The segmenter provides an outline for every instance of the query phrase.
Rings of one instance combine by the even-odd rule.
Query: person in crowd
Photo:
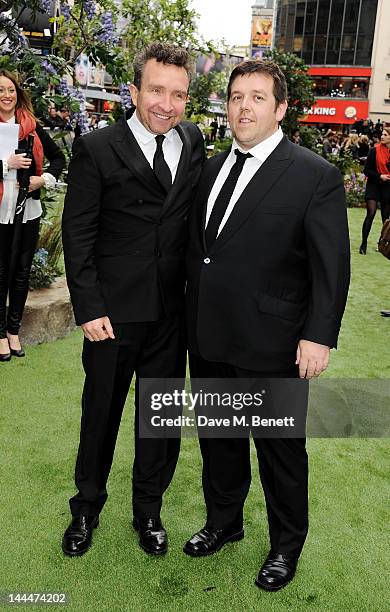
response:
[[[354,159],[358,160],[359,154],[358,148],[359,140],[359,136],[355,133],[351,133],[343,142],[341,147],[340,154],[349,153]]]
[[[13,153],[5,159],[0,160],[0,361],[9,361],[11,356],[24,357],[24,352],[20,343],[19,334],[24,308],[28,293],[30,270],[38,239],[40,219],[42,212],[40,200],[40,188],[53,188],[65,164],[65,157],[59,148],[37,121],[34,115],[30,99],[26,91],[22,89],[16,75],[1,68],[0,73],[0,125],[6,123],[19,125],[19,139],[18,150],[27,149],[27,139],[30,135],[34,136],[32,155],[32,159],[27,158],[25,153]],[[29,196],[26,201],[23,220],[20,252],[13,277],[9,279],[9,269],[12,253],[14,230],[14,218],[18,192],[18,171],[28,171],[30,176]],[[45,156],[49,161],[49,167],[43,172],[43,165]],[[6,314],[7,295],[9,300],[8,313]]]
[[[193,379],[309,379],[322,373],[327,367],[331,348],[336,346],[349,286],[349,241],[345,195],[342,176],[336,167],[306,148],[295,145],[285,137],[280,126],[287,109],[287,87],[285,77],[277,64],[268,60],[247,60],[235,67],[230,77],[227,94],[228,119],[234,138],[231,149],[207,161],[202,172],[199,189],[190,214],[186,296],[190,371]],[[308,464],[304,438],[254,437],[268,517],[270,551],[257,576],[256,585],[268,591],[278,591],[293,579],[308,529]],[[207,513],[206,524],[187,541],[183,551],[195,558],[217,553],[226,543],[244,538],[243,510],[251,479],[249,437],[233,438],[223,435],[217,438],[199,437],[203,463],[202,481]],[[303,401],[299,408],[304,415],[307,407]]]
[[[217,136],[218,130],[218,123],[216,118],[215,116],[212,122],[211,120],[210,126],[211,130],[210,135],[210,141],[211,143],[215,142]]]
[[[300,146],[302,146],[302,139],[300,135],[300,130],[298,129],[293,132],[291,140],[294,144],[296,144]]]
[[[95,114],[94,113],[91,117],[90,122],[90,129],[93,130],[97,129],[98,124],[98,120],[99,120],[97,115]]]
[[[390,216],[390,126],[383,129],[380,142],[375,145],[369,152],[364,167],[364,173],[367,178],[365,193],[366,209],[366,216],[362,228],[362,241],[359,250],[360,254],[365,255],[367,251],[367,243],[372,224],[375,217],[378,203],[380,203],[382,223]]]
[[[98,122],[97,127],[99,129],[101,129],[106,127],[109,125],[108,120],[108,115],[104,114]]]
[[[64,107],[63,107],[60,112],[60,116],[62,121],[62,129],[68,131],[72,131],[73,128],[72,125],[70,117],[70,112],[68,108]]]
[[[340,137],[337,133],[333,133],[333,134],[329,139],[331,146],[331,151],[332,155],[339,155],[341,148],[340,141]]]
[[[226,129],[227,127],[225,122],[223,120],[220,125],[218,131],[219,139],[222,140],[225,138],[226,133]]]
[[[384,125],[379,118],[378,118],[376,123],[373,129],[373,133],[378,136],[380,137],[382,133]]]
[[[363,166],[366,160],[370,149],[370,143],[369,139],[367,135],[361,134],[358,138],[358,159]]]
[[[48,111],[48,116],[43,120],[46,126],[53,130],[57,128],[62,129],[63,129],[64,125],[64,122],[62,118],[58,113],[55,107],[51,106]]]
[[[80,441],[75,473],[77,493],[70,501],[72,520],[64,535],[62,546],[66,556],[83,555],[91,545],[93,532],[107,498],[107,484],[123,409],[134,372],[137,389],[141,378],[179,378],[185,375],[186,361],[184,325],[185,249],[187,239],[186,220],[204,159],[203,136],[195,124],[183,120],[192,70],[189,53],[184,49],[167,43],[151,43],[136,56],[131,94],[134,105],[129,119],[89,133],[75,141],[69,172],[63,219],[63,246],[68,284],[77,322],[84,331],[83,363],[86,375],[83,395]],[[146,439],[138,434],[139,398],[137,391],[135,419],[135,454],[133,470],[133,525],[138,533],[140,547],[151,555],[165,554],[168,545],[167,534],[160,517],[163,495],[173,477],[180,449],[180,439]]]
[[[330,128],[325,134],[325,135],[322,142],[323,147],[322,150],[323,157],[327,158],[332,152],[333,144],[333,140],[330,140],[334,137],[334,133]]]
[[[371,138],[373,137],[373,126],[374,128],[372,121],[368,119],[364,119],[366,120],[363,120],[361,128],[359,133],[364,134]]]

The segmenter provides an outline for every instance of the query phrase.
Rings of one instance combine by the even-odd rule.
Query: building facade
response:
[[[275,0],[274,27],[274,46],[281,51],[294,53],[303,59],[310,67],[309,72],[312,77],[316,104],[310,109],[304,121],[314,123],[345,125],[352,124],[358,119],[365,119],[375,114],[375,119],[389,120],[390,106],[385,100],[389,96],[390,76],[390,0]]]
[[[370,108],[370,118],[375,122],[378,118],[390,125],[390,0],[379,0],[378,4],[377,17],[374,38],[372,57],[372,71],[370,88],[369,92]]]

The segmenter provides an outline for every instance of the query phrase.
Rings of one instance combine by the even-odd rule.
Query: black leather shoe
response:
[[[24,357],[25,355],[25,350],[24,352],[23,348],[16,350],[11,348],[10,351],[12,356],[20,357]]]
[[[99,524],[99,517],[91,515],[80,515],[73,518],[69,526],[65,531],[62,543],[62,549],[65,554],[69,556],[79,556],[84,554],[90,547],[92,543],[92,535],[93,531]]]
[[[168,540],[167,533],[162,524],[160,519],[153,518],[139,519],[134,517],[132,522],[134,529],[139,533],[139,544],[142,549],[149,554],[156,555],[162,555],[166,553],[168,548]]]
[[[0,356],[0,362],[6,362],[11,360],[11,353],[7,353],[5,354],[1,353]]]
[[[382,310],[381,311],[381,316],[386,317],[390,317],[390,311]]]
[[[362,243],[359,249],[359,254],[366,255],[367,245],[367,244]]]
[[[226,529],[212,530],[205,527],[193,535],[190,540],[187,541],[183,549],[184,552],[189,555],[195,557],[210,555],[218,551],[227,543],[241,540],[244,536],[244,529]]]
[[[257,586],[267,591],[278,591],[287,585],[293,578],[295,574],[298,558],[297,556],[290,555],[286,553],[275,553],[271,550],[260,571],[255,581]]]

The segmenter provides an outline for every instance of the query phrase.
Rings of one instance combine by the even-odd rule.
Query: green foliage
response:
[[[313,81],[308,74],[308,67],[303,60],[292,53],[283,53],[274,49],[265,54],[268,59],[271,59],[277,63],[285,75],[287,83],[288,93],[288,107],[282,126],[283,131],[290,137],[294,131],[299,127],[299,118],[305,114],[305,108],[311,107],[315,100],[313,93]]]
[[[197,74],[192,80],[190,87],[190,98],[186,108],[187,117],[199,121],[203,115],[207,115],[210,111],[210,97],[214,94],[220,99],[225,99],[229,75],[224,71],[211,71],[207,74]]]
[[[189,7],[189,0],[122,0],[122,13],[127,23],[122,33],[123,53],[128,71],[128,81],[133,77],[132,65],[136,53],[152,41],[172,42],[188,49],[192,54],[195,60],[198,51],[208,53],[212,52],[213,48],[211,42],[204,42],[198,34],[196,20],[197,12]]]
[[[300,124],[299,126],[300,136],[302,141],[302,145],[316,153],[321,153],[317,143],[321,142],[321,132],[316,128],[308,125]]]
[[[0,59],[0,66],[19,73],[23,85],[30,91],[36,113],[40,116],[44,115],[49,104],[66,105],[74,112],[79,111],[81,99],[65,87],[57,88],[65,76],[75,79],[75,62],[82,53],[86,55],[93,64],[103,64],[116,85],[130,81],[134,75],[132,66],[135,54],[152,40],[173,42],[192,50],[194,57],[199,50],[208,53],[212,51],[212,43],[204,43],[197,33],[196,12],[189,8],[189,0],[123,0],[119,11],[118,3],[113,0],[98,0],[91,16],[82,0],[64,0],[61,4],[63,14],[57,18],[50,18],[51,22],[56,22],[57,30],[53,44],[53,53],[44,57],[35,55],[28,46],[28,42],[19,32],[16,19],[9,20],[5,17],[0,20],[0,48],[4,48]],[[43,11],[40,0],[17,0],[13,2],[1,2],[0,10],[11,8],[18,10],[29,9],[34,14]],[[120,19],[122,28],[118,35],[118,24]]]
[[[83,4],[80,0],[72,7],[70,1],[63,3],[70,7],[69,21],[62,16],[57,19],[58,30],[54,40],[53,49],[54,53],[67,59],[69,65],[73,70],[76,59],[82,54],[86,54],[91,61],[95,64],[101,63],[105,66],[107,71],[117,83],[127,79],[129,74],[126,64],[126,60],[119,42],[114,35],[110,39],[104,36],[105,28],[102,18],[107,12],[111,12],[113,28],[117,26],[119,15],[117,6],[113,0],[99,0],[95,16],[91,17],[85,11]]]
[[[62,237],[61,217],[58,215],[42,224],[41,228],[38,246],[46,250],[49,264],[56,270],[59,268],[60,260],[63,254]]]
[[[225,151],[229,149],[231,147],[232,143],[232,139],[230,138],[226,138],[222,140],[217,139],[214,144],[214,148],[211,154],[212,156]]]
[[[353,173],[357,173],[360,171],[361,167],[358,161],[354,159],[349,151],[345,151],[338,154],[330,154],[327,156],[327,160],[338,168],[343,176]]]
[[[40,248],[35,254],[33,259],[30,276],[29,284],[30,290],[38,289],[48,287],[52,284],[58,274],[58,270],[49,262],[47,249]]]

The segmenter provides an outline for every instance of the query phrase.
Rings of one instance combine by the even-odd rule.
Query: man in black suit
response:
[[[349,281],[349,243],[345,200],[342,177],[336,168],[309,150],[291,143],[278,127],[287,109],[287,90],[285,78],[277,65],[269,61],[249,60],[237,66],[231,74],[228,89],[228,117],[234,138],[231,150],[211,158],[204,167],[189,224],[190,240],[187,262],[188,273],[187,302],[191,376],[195,378],[311,378],[320,374],[327,366],[331,347],[335,347],[346,300]],[[271,550],[256,580],[258,586],[272,592],[281,588],[293,578],[308,526],[307,478],[308,470],[304,438],[256,438],[255,442],[268,515]],[[184,551],[193,557],[216,553],[225,543],[243,538],[243,507],[250,483],[249,437],[238,439],[199,439],[203,462],[203,484],[207,513],[206,525],[185,544]]]
[[[145,439],[138,436],[138,382],[140,378],[167,378],[185,376],[185,346],[183,324],[185,268],[184,257],[187,238],[186,221],[190,201],[198,181],[204,157],[203,137],[197,127],[189,122],[182,122],[190,80],[189,55],[185,50],[165,43],[152,43],[137,56],[134,66],[134,83],[130,88],[136,111],[127,119],[76,140],[70,167],[63,219],[63,241],[67,277],[76,320],[84,332],[83,364],[86,375],[83,394],[80,442],[74,479],[79,492],[70,500],[72,520],[63,538],[63,551],[70,556],[83,554],[91,545],[93,529],[98,525],[99,515],[107,498],[106,485],[111,466],[123,408],[134,372],[136,373],[135,456],[133,471],[133,526],[138,531],[141,547],[148,553],[161,554],[167,551],[167,535],[160,519],[162,497],[173,476],[181,442],[177,439]]]

